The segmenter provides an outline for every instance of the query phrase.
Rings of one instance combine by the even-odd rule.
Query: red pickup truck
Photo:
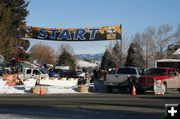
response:
[[[170,89],[178,89],[179,93],[180,91],[180,78],[178,73],[175,68],[164,68],[161,67],[157,68],[152,68],[148,69],[146,73],[145,74],[145,75],[140,76],[136,83],[136,86],[137,92],[142,93],[143,93],[147,90],[154,90],[155,84],[157,82],[163,83],[162,84],[163,86],[165,91],[163,92],[166,93],[167,93],[167,90]]]

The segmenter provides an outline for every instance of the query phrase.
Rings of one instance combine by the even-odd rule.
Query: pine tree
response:
[[[101,68],[104,69],[108,68],[112,68],[116,67],[116,65],[112,59],[112,57],[111,53],[107,50],[106,50],[102,58],[101,64]]]
[[[126,64],[124,65],[128,66],[141,67],[141,68],[145,67],[145,62],[143,56],[141,47],[137,44],[139,43],[134,42],[132,44],[131,42],[130,48],[128,50],[128,55],[126,60]]]
[[[69,66],[71,70],[74,70],[76,66],[76,64],[75,57],[68,52],[67,52],[65,48],[64,48],[60,56],[59,55],[59,60],[58,65],[67,66]]]
[[[22,35],[23,33],[23,29],[25,26],[25,17],[27,16],[28,12],[26,8],[27,8],[28,2],[27,2],[24,0],[1,0],[0,3],[0,54],[5,55],[3,56],[7,59],[5,60],[10,60],[13,56],[17,56],[18,53],[23,51],[19,50],[26,47],[21,46],[21,45],[23,41],[18,37]],[[28,45],[30,43],[28,42],[24,42]]]

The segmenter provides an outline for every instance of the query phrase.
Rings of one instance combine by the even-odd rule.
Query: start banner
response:
[[[62,41],[93,41],[110,40],[117,40],[121,39],[122,32],[121,25],[117,26],[106,26],[95,28],[66,28],[68,29],[62,28],[44,28],[29,26],[26,29],[25,38],[30,38],[44,40]]]

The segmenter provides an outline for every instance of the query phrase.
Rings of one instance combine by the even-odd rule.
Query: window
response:
[[[166,74],[166,70],[165,69],[155,68],[150,68],[152,69],[148,69],[146,73],[146,75],[161,75],[165,76]]]
[[[168,71],[168,75],[171,76],[176,76],[176,71],[173,69],[172,69]]]
[[[110,70],[108,74],[115,74],[116,72],[117,71],[113,69],[111,70]]]
[[[37,75],[42,74],[37,70],[33,70],[33,74]]]
[[[31,74],[31,69],[27,69],[27,74]]]
[[[47,71],[40,69],[41,73],[43,74],[47,74]]]
[[[138,71],[139,75],[143,75],[143,71],[140,69],[138,69]]]
[[[120,68],[117,72],[117,74],[137,74],[136,69],[132,68]]]

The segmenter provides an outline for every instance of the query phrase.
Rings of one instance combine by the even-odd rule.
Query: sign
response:
[[[178,104],[165,104],[165,119],[180,119],[180,105]]]
[[[154,80],[154,91],[156,95],[164,95],[165,93],[165,86],[164,86],[162,81],[160,80]]]
[[[121,26],[106,26],[95,28],[66,28],[68,29],[62,28],[55,29],[47,28],[43,28],[30,26],[26,28],[25,38],[30,38],[44,40],[62,41],[94,41],[111,40],[117,40],[121,39],[121,35],[122,29],[121,31]]]

